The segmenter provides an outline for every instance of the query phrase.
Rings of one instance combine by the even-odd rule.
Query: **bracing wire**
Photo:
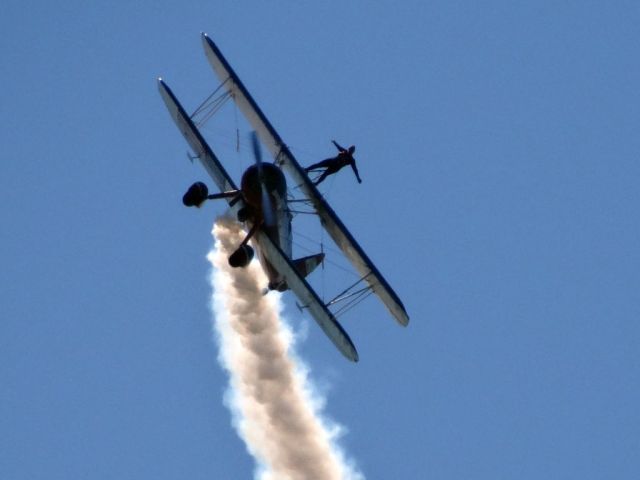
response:
[[[217,94],[224,86],[229,79],[228,79],[223,82],[199,105],[191,116],[197,126],[202,126],[216,113],[217,113],[227,100],[232,97],[232,93],[228,90],[219,95]],[[195,119],[196,117],[202,115],[202,117],[197,122]]]
[[[374,292],[368,287],[354,294],[354,298],[345,304],[339,309],[334,312],[334,316],[339,317],[343,315],[365,300],[369,296]]]

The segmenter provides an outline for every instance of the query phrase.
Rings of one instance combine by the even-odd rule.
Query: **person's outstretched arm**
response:
[[[334,140],[332,140],[332,142],[340,152],[345,152],[346,150],[345,148],[340,145]]]
[[[354,160],[351,164],[351,166],[357,179],[358,183],[362,183],[362,181],[360,177],[356,166],[355,162]]]

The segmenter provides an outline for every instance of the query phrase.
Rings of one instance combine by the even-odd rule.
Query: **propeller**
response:
[[[261,189],[262,203],[262,212],[265,225],[269,227],[275,225],[275,220],[273,213],[271,198],[267,190],[266,183],[262,166],[262,155],[261,150],[256,132],[252,131],[251,136],[253,151],[256,164],[258,171]]]

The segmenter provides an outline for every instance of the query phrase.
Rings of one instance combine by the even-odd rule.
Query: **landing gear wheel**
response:
[[[189,187],[188,191],[184,194],[183,199],[183,204],[188,207],[194,206],[198,207],[207,199],[208,195],[208,188],[204,183],[200,182],[196,182]]]
[[[242,268],[247,266],[254,257],[254,252],[253,248],[248,245],[242,245],[228,258],[229,265],[234,268]]]

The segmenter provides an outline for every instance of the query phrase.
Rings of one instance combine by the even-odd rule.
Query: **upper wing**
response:
[[[217,185],[221,192],[225,192],[237,189],[233,181],[202,136],[173,93],[162,79],[158,79],[158,88],[170,114],[176,124],[204,167]]]
[[[205,52],[209,61],[220,80],[231,94],[234,100],[262,141],[279,164],[283,166],[313,204],[322,224],[335,242],[367,283],[383,302],[389,311],[401,325],[408,325],[409,318],[402,302],[341,221],[319,192],[246,89],[215,44],[207,35],[202,35]]]
[[[254,234],[268,260],[285,279],[288,286],[301,301],[325,333],[343,355],[348,359],[354,362],[358,361],[358,354],[349,336],[313,290],[292,264],[290,259],[282,251],[269,237],[264,231],[260,230]]]

